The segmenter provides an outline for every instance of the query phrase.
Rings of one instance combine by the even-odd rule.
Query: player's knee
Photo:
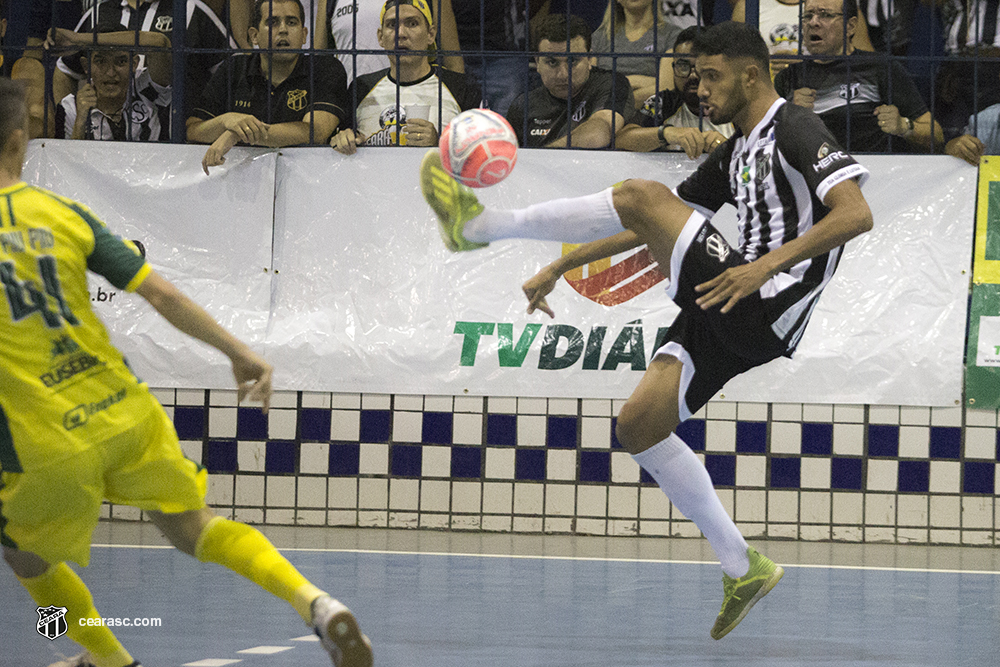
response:
[[[665,415],[658,409],[655,415],[649,412],[651,408],[639,402],[630,400],[622,408],[616,421],[615,433],[618,440],[629,453],[635,454],[643,451],[666,438],[678,425],[676,421]]]
[[[614,205],[625,227],[637,231],[651,221],[651,214],[653,210],[665,202],[676,198],[667,186],[656,181],[640,179],[629,179],[616,186],[612,192]]]

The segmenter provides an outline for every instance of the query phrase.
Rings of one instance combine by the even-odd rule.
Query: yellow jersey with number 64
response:
[[[22,472],[46,466],[122,432],[147,415],[155,404],[147,387],[132,374],[123,356],[112,344],[107,331],[92,309],[86,275],[88,269],[106,277],[117,288],[133,292],[152,270],[133,244],[116,236],[82,204],[21,182],[0,190],[0,472]]]

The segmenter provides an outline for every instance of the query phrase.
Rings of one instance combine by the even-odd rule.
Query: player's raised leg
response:
[[[472,189],[459,183],[442,168],[438,149],[431,149],[424,157],[421,167],[421,185],[424,196],[437,216],[442,237],[447,247],[454,252],[482,248],[492,241],[514,238],[559,241],[569,243],[585,243],[612,236],[626,229],[634,230],[656,252],[669,256],[673,243],[692,211],[664,185],[653,181],[631,180],[593,194],[578,197],[557,199],[532,205],[522,209],[500,210],[485,209],[478,201]]]
[[[311,583],[284,557],[262,533],[247,525],[216,516],[207,508],[173,514],[150,512],[151,519],[179,549],[203,562],[218,563],[254,582],[270,593],[290,604],[319,637],[324,648],[329,652],[336,667],[371,667],[373,660],[371,642],[360,630],[356,619],[347,607]]]

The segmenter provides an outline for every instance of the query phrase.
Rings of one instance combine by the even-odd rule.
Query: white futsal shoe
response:
[[[372,645],[368,637],[361,633],[356,619],[349,609],[340,602],[327,595],[323,595],[312,602],[312,625],[323,646],[330,654],[334,667],[371,667],[373,663]]]

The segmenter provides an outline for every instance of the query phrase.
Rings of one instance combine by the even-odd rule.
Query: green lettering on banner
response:
[[[538,368],[544,370],[558,370],[567,368],[575,363],[583,353],[584,345],[584,338],[582,332],[575,327],[568,325],[551,325],[547,327],[539,357],[539,363]],[[568,342],[566,352],[558,357],[558,345],[560,340],[565,338]]]
[[[492,335],[495,327],[494,323],[474,322],[464,322],[460,321],[455,324],[454,333],[464,335],[460,364],[462,366],[474,366],[479,343],[480,337],[484,335]]]
[[[596,326],[593,327],[587,340],[586,349],[584,354],[583,367],[584,370],[596,370],[599,368],[600,356],[607,327],[605,326]]]
[[[1000,260],[1000,182],[992,181],[988,185],[988,196],[987,229],[984,256],[984,260]]]
[[[517,346],[513,345],[513,324],[507,323],[498,323],[497,330],[499,345],[498,349],[499,363],[501,367],[521,367],[528,351],[538,332],[541,328],[541,324],[533,323],[527,324],[518,341]]]
[[[631,363],[631,370],[645,370],[646,366],[644,349],[643,332],[641,325],[634,325],[623,328],[608,354],[601,370],[616,370],[621,363]]]

